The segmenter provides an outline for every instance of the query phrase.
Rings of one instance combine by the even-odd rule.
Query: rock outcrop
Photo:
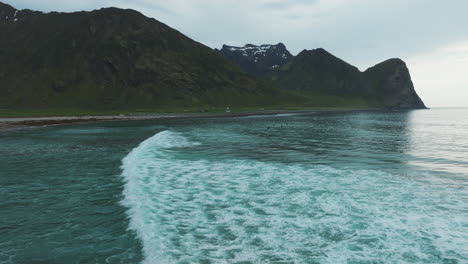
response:
[[[416,92],[408,69],[405,62],[400,59],[390,59],[368,69],[363,73],[364,79],[362,86],[366,88],[364,95],[371,100],[375,100],[377,104],[382,105],[386,108],[391,109],[426,109],[426,106]]]

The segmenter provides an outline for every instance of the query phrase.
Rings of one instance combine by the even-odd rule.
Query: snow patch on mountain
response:
[[[276,68],[280,67],[289,61],[293,57],[283,44],[280,43],[276,45],[269,44],[259,45],[248,44],[242,47],[224,45],[220,51],[221,54],[240,66],[246,71],[254,75],[261,76]]]

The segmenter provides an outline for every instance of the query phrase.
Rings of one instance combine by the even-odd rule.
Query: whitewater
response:
[[[262,162],[251,160],[219,160],[213,161],[184,156],[189,150],[196,154],[200,143],[190,141],[182,133],[163,131],[144,141],[123,160],[122,170],[125,183],[123,203],[130,218],[130,229],[136,232],[143,245],[144,263],[412,263],[462,263],[468,255],[466,211],[455,212],[457,208],[466,208],[466,194],[456,193],[457,186],[447,186],[447,182],[438,182],[428,174],[422,180],[377,170],[337,169],[321,165],[287,165],[276,162]]]

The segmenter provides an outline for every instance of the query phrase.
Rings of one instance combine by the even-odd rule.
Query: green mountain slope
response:
[[[26,10],[17,10],[3,3],[0,7],[0,43],[0,108],[55,109],[73,108],[78,109],[177,109],[196,107],[255,106],[265,106],[277,104],[285,94],[266,86],[211,49],[186,37],[177,31],[155,20],[144,16],[136,11],[108,8],[90,12],[62,13],[43,13]]]

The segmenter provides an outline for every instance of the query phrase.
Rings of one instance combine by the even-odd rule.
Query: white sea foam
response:
[[[468,220],[466,215],[467,203],[463,195],[438,185],[431,185],[401,176],[372,170],[339,170],[324,166],[302,166],[243,160],[198,160],[192,156],[184,156],[188,150],[193,152],[199,144],[192,142],[179,133],[164,131],[144,141],[123,160],[122,173],[125,183],[123,205],[127,207],[130,220],[130,229],[135,231],[142,242],[145,259],[143,263],[200,263],[208,260],[214,263],[233,263],[240,262],[263,263],[371,263],[460,263],[468,261]]]

